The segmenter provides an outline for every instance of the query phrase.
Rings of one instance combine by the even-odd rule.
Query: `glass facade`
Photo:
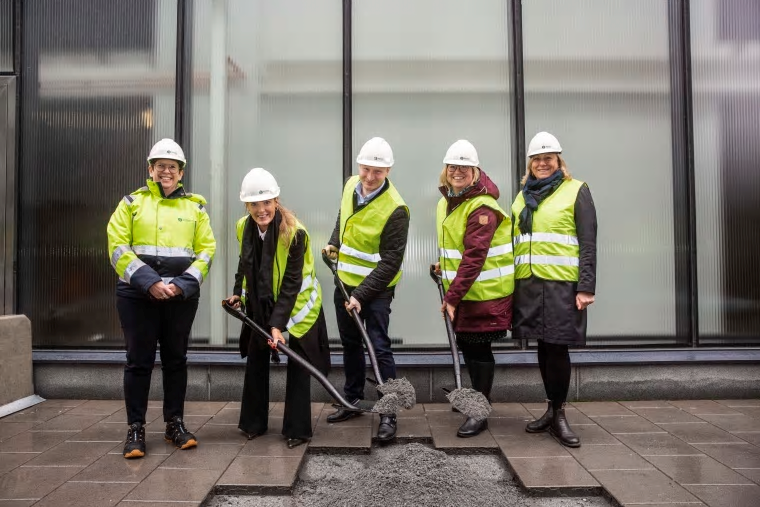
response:
[[[700,341],[707,344],[757,342],[760,325],[760,272],[755,268],[760,262],[760,206],[756,203],[760,190],[760,36],[760,3],[746,0],[718,1],[698,0],[691,2],[692,68],[696,208]]]
[[[390,141],[397,162],[389,175],[410,207],[412,220],[402,279],[392,308],[391,335],[398,349],[417,350],[448,347],[436,288],[427,273],[436,256],[434,209],[440,195],[436,187],[445,151],[457,139],[469,139],[478,149],[482,167],[501,189],[501,206],[510,207],[526,163],[516,157],[537,130],[557,134],[572,175],[590,184],[599,219],[597,303],[589,311],[589,346],[685,346],[690,337],[677,327],[683,316],[682,248],[695,253],[695,275],[688,279],[696,294],[699,341],[702,345],[760,344],[760,278],[755,269],[760,245],[758,142],[760,135],[760,12],[755,1],[688,1],[690,40],[674,38],[674,3],[657,0],[597,0],[555,1],[461,0],[292,0],[286,3],[261,0],[41,0],[23,3],[21,89],[19,134],[16,310],[32,319],[35,348],[123,348],[123,340],[115,308],[115,274],[108,261],[105,226],[120,198],[145,183],[147,151],[158,138],[180,136],[189,161],[184,180],[191,191],[206,197],[218,248],[193,329],[192,347],[235,348],[240,325],[219,309],[219,300],[231,294],[238,255],[234,224],[245,212],[238,198],[242,177],[253,167],[266,167],[280,182],[282,203],[294,211],[310,231],[315,254],[326,243],[335,225],[346,166],[356,172],[355,156],[366,139],[379,135]],[[694,125],[687,138],[694,155],[685,166],[675,154],[686,120],[673,113],[685,96],[674,84],[674,54],[691,55],[691,100],[684,100]],[[12,0],[0,0],[0,72],[13,73]],[[339,347],[330,273],[320,260],[317,265],[332,344]],[[684,214],[681,175],[693,170],[695,198]],[[696,240],[682,247],[678,232],[695,224]],[[187,18],[184,34],[177,30],[179,8]],[[187,130],[175,132],[178,117]]]

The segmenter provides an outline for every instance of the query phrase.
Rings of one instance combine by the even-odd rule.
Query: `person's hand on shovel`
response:
[[[344,304],[348,313],[350,314],[354,308],[358,311],[357,312],[361,313],[361,303],[356,299],[352,296],[349,298],[349,302],[345,302]]]
[[[449,317],[452,322],[454,321],[454,316],[456,307],[446,302],[444,302],[441,307],[441,312],[447,312]]]
[[[338,257],[338,249],[334,246],[329,244],[324,247],[322,251],[333,261],[337,261]]]
[[[286,343],[281,331],[277,328],[273,327],[271,329],[271,335],[273,339],[269,345],[276,350],[277,342],[281,342],[284,346]]]
[[[436,262],[434,266],[434,273],[440,277],[442,274],[442,272],[440,266],[440,262]]]

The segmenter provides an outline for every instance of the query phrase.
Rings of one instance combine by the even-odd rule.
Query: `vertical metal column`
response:
[[[209,131],[210,135],[209,151],[210,155],[210,188],[211,222],[217,244],[217,250],[214,260],[214,276],[210,276],[210,345],[224,345],[227,337],[227,321],[226,316],[220,306],[220,301],[226,297],[227,262],[226,258],[227,234],[227,179],[226,156],[227,120],[227,0],[213,0],[211,20],[211,40],[210,95],[209,99],[210,109]]]
[[[351,46],[352,42],[352,7],[351,0],[343,0],[342,20],[343,44],[343,159],[343,181],[351,176],[353,164],[352,155],[352,50]]]

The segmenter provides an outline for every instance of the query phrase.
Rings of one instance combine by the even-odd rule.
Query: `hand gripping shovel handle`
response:
[[[462,389],[461,374],[461,368],[459,358],[459,353],[456,344],[456,339],[452,323],[447,311],[443,311],[443,316],[451,351],[454,367],[456,389]],[[444,291],[441,278],[436,272],[435,265],[430,265],[430,277],[436,282],[441,302],[443,305],[444,299]]]
[[[358,311],[352,308],[351,313],[352,317],[360,332],[369,356],[370,362],[372,366],[376,381],[379,385],[383,383],[382,377],[380,373],[374,347],[368,335]],[[330,258],[325,250],[322,250],[322,258],[325,263],[330,269],[334,276],[335,282],[342,294],[345,301],[349,302],[350,298],[343,283],[338,276],[336,263]]]
[[[285,354],[288,358],[307,370],[311,375],[317,379],[333,398],[334,398],[344,407],[351,410],[360,411],[367,411],[359,408],[348,402],[319,370],[310,363],[281,342],[274,340],[270,333],[269,333],[251,319],[242,311],[229,304],[227,300],[222,300],[222,308],[230,315],[241,321],[246,325],[267,339],[269,346],[275,346],[281,352]]]

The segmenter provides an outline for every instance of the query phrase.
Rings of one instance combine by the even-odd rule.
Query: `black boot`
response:
[[[554,412],[551,400],[547,400],[548,406],[546,412],[538,419],[531,422],[527,424],[526,428],[526,432],[531,433],[539,433],[544,432],[548,430],[552,424],[554,417]]]
[[[357,411],[347,410],[341,406],[334,412],[326,417],[326,421],[329,423],[336,423],[343,422],[362,415],[362,413]],[[355,406],[359,403],[360,399],[356,399],[350,402]]]
[[[380,422],[378,428],[377,439],[382,442],[386,442],[391,440],[395,437],[397,430],[397,420],[395,415],[381,414],[380,417]]]
[[[468,361],[468,368],[473,388],[477,391],[481,392],[490,402],[490,397],[495,371],[495,363],[491,362],[484,362]],[[480,421],[473,418],[468,418],[457,431],[457,436],[463,438],[473,437],[479,434],[483,431],[488,428],[487,418]]]
[[[551,434],[557,438],[563,446],[575,448],[580,447],[580,440],[570,427],[565,414],[564,403],[563,408],[557,409],[555,411],[552,423],[549,429]]]

